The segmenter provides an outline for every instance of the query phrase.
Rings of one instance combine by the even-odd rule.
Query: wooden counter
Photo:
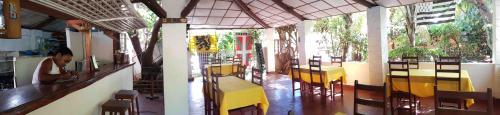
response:
[[[47,85],[38,84],[32,85],[27,85],[8,90],[0,91],[0,115],[7,114],[26,114],[53,102],[65,96],[88,86],[98,81],[107,76],[125,68],[132,66],[134,64],[125,64],[117,66],[111,65],[105,65],[100,67],[101,71],[94,72],[91,74],[81,74],[78,80],[64,83],[58,83]]]

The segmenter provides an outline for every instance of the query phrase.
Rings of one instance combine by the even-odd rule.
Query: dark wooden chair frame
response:
[[[326,82],[327,81],[323,81],[324,76],[322,75],[321,60],[309,59],[309,69],[310,77],[309,75],[311,82],[307,85],[309,85],[309,94],[314,95],[314,91],[315,87],[319,87],[320,89],[321,101],[324,103],[322,104],[326,104],[326,98],[327,94],[326,93],[326,89],[324,86],[324,85]],[[319,77],[320,81],[318,82],[316,82],[313,80],[314,76],[312,75],[317,74],[318,74],[320,78]],[[312,100],[315,97],[311,96],[310,96]],[[332,94],[332,98],[334,97]]]
[[[435,109],[436,115],[492,115],[494,114],[493,110],[494,105],[494,101],[491,88],[487,88],[487,92],[466,92],[446,91],[439,91],[436,86],[434,86],[435,102]],[[479,100],[483,100],[488,102],[487,106],[486,111],[476,111],[460,109],[448,108],[443,108],[439,106],[438,102],[442,101],[440,100],[443,99],[452,99],[461,100],[470,99]]]
[[[252,77],[251,82],[258,85],[263,86],[263,73],[260,69],[254,68],[252,68]],[[257,79],[258,81],[258,82],[256,81]]]
[[[412,114],[416,114],[416,109],[415,105],[417,104],[416,100],[417,97],[412,94],[411,91],[410,73],[409,69],[409,65],[407,61],[390,61],[388,62],[389,66],[389,75],[390,89],[389,89],[391,94],[390,97],[390,102],[391,114],[394,114],[394,98],[396,98],[399,100],[397,101],[398,107],[395,109],[404,109],[409,110]],[[393,91],[394,86],[393,79],[404,79],[407,81],[408,91],[408,92],[397,91]],[[400,103],[402,99],[408,99],[410,109],[400,107]],[[399,72],[405,72],[408,74],[404,75],[393,75],[393,72]],[[393,68],[393,65],[399,66],[403,68]]]
[[[241,65],[236,65],[237,67],[237,73],[236,71],[235,76],[241,79],[245,80],[246,68],[246,66],[239,64]]]
[[[458,61],[446,61],[442,62],[438,61],[435,62],[435,79],[434,84],[435,86],[439,86],[438,83],[438,81],[453,81],[458,83],[458,86],[457,91],[460,92],[461,90],[461,77],[462,79],[461,72],[461,63],[458,59]],[[442,99],[440,102],[439,100],[437,106],[438,104],[441,108],[443,106],[442,104],[443,102],[447,103],[451,103],[456,104],[456,107],[454,108],[461,109],[462,105],[463,104],[465,108],[467,108],[465,100],[447,99]],[[458,76],[457,78],[443,77],[438,76],[438,73],[450,73],[457,74]],[[442,66],[454,66],[458,68],[456,69],[443,69]]]
[[[290,66],[291,70],[290,68],[292,79],[291,77],[292,83],[292,96],[295,96],[295,92],[296,90],[300,90],[301,94],[302,94],[304,86],[305,88],[303,81],[302,82],[302,77],[300,73],[300,66],[299,59],[295,58],[292,58],[290,64],[291,62]],[[297,83],[297,81],[300,85],[300,88],[298,89],[295,88],[295,83]],[[294,74],[297,73],[298,73],[298,75]]]
[[[330,81],[330,85],[332,98],[334,100],[335,98],[334,97],[336,93],[335,91],[335,87],[338,83],[340,86],[340,94],[342,98],[344,94],[343,91],[343,81],[342,81],[344,76],[340,76],[342,77],[339,77],[339,79],[332,81]],[[343,67],[342,62],[343,64],[343,58],[342,56],[338,57],[330,56],[332,65],[337,64],[341,65],[338,67]]]
[[[359,84],[357,79],[356,81],[355,79],[354,92],[354,114],[357,115],[361,115],[358,111],[358,104],[363,105],[380,108],[383,108],[384,115],[388,114],[387,113],[387,109],[386,104],[387,104],[386,97],[387,99],[386,86],[385,82],[383,86],[378,86]],[[376,100],[370,99],[360,98],[358,94],[358,90],[361,90],[375,92],[383,95],[383,100]]]
[[[409,68],[412,69],[419,69],[419,57],[411,57],[403,56],[402,59],[402,61],[407,61],[409,64]]]

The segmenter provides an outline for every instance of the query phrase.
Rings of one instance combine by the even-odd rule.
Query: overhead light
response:
[[[129,10],[126,8],[121,8],[122,12],[123,11]]]

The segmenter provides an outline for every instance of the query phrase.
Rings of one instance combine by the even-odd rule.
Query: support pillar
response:
[[[265,50],[264,49],[265,53],[264,53],[266,57],[265,58],[267,72],[275,72],[275,56],[276,52],[274,52],[275,50],[275,43],[274,32],[275,32],[274,28],[267,28],[269,29],[265,29],[264,34],[265,37],[264,38],[265,44],[263,45]]]
[[[165,115],[187,115],[189,114],[188,75],[188,56],[183,54],[187,54],[187,45],[186,30],[187,23],[173,22],[171,23],[164,23],[162,26],[162,41],[163,51],[162,49],[163,57],[163,71],[164,99]],[[162,0],[163,8],[168,13],[167,18],[180,18],[181,12],[186,4],[186,0]]]
[[[313,29],[314,25],[314,21],[310,20],[305,20],[303,21],[298,23],[297,26],[297,30],[299,39],[298,44],[298,48],[297,48],[299,55],[299,60],[301,65],[307,64],[308,59],[312,57],[314,54],[314,50],[308,47],[311,47],[311,45],[314,45],[314,41],[312,41]]]
[[[385,76],[386,71],[385,67],[388,60],[388,51],[387,24],[388,20],[387,17],[386,8],[379,6],[378,6],[367,9],[367,21],[370,23],[367,23],[368,27],[368,52],[369,74],[369,80],[371,84],[383,84]]]
[[[495,65],[494,83],[492,88],[494,97],[499,98],[500,98],[500,46],[500,40],[498,40],[500,37],[500,24],[499,26],[500,20],[500,1],[495,0],[491,1],[493,2],[493,38],[493,57]]]

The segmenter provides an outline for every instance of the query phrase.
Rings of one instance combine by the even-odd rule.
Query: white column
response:
[[[274,28],[268,28],[270,29],[265,29],[264,34],[264,41],[265,41],[263,45],[267,51],[266,54],[266,60],[265,60],[268,73],[269,72],[274,72],[275,70],[275,53],[276,53],[274,48],[276,47],[274,41],[275,40],[274,36],[274,32],[275,32]]]
[[[368,8],[367,12],[368,30],[368,52],[369,74],[369,79],[371,84],[383,84],[385,76],[384,73],[386,73],[385,64],[388,60],[388,52],[387,23],[386,8],[379,6]]]
[[[493,57],[495,65],[495,72],[493,88],[492,88],[494,96],[495,97],[499,98],[500,96],[500,46],[500,40],[498,40],[500,37],[500,25],[498,24],[500,21],[500,7],[500,1],[494,0],[493,1],[493,33],[493,42],[494,40],[493,49]]]
[[[163,24],[162,30],[163,34],[162,38],[163,50],[162,49],[164,62],[163,66],[164,98],[165,115],[188,115],[189,113],[188,77],[188,56],[183,54],[187,54],[186,29],[186,23],[169,23]],[[186,0],[162,0],[163,8],[168,13],[167,18],[180,18],[180,14],[186,4]]]
[[[313,43],[312,39],[313,33],[312,35],[314,25],[314,21],[310,20],[305,20],[297,24],[297,29],[299,40],[298,44],[299,60],[301,65],[303,64],[307,64],[307,60],[313,56],[314,52],[314,50],[309,48]]]

